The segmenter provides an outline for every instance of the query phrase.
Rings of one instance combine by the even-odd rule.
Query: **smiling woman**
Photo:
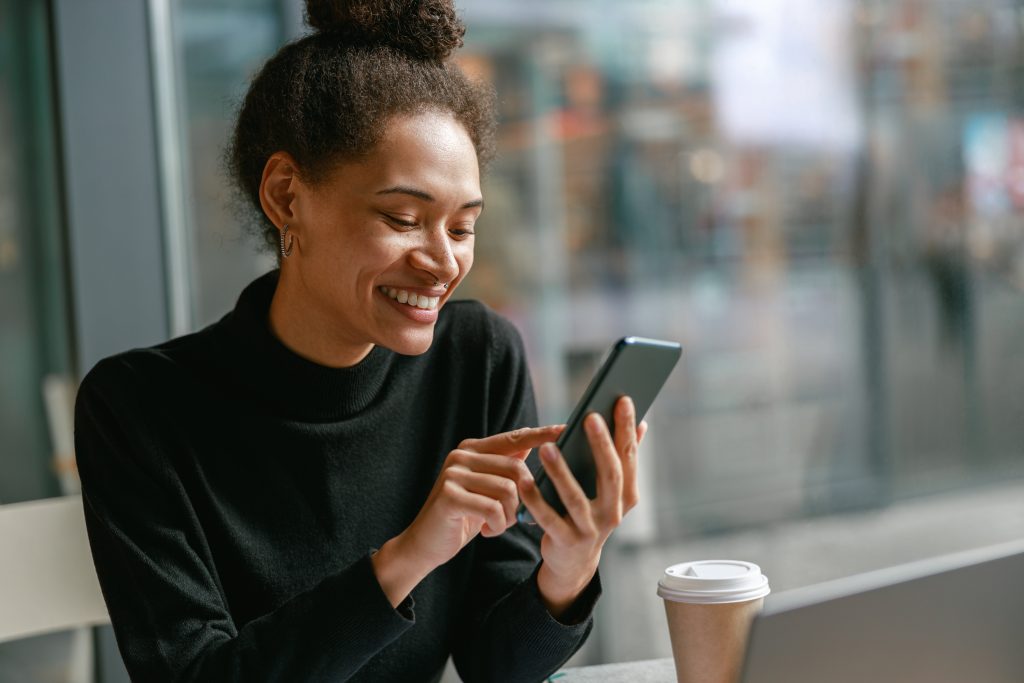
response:
[[[282,48],[256,76],[243,103],[228,156],[235,181],[254,212],[257,236],[278,255],[279,267],[248,284],[230,313],[196,333],[102,359],[83,379],[76,404],[75,437],[91,549],[120,650],[133,679],[188,681],[437,681],[450,655],[464,681],[541,680],[557,669],[586,640],[601,587],[597,568],[604,543],[636,500],[636,445],[644,432],[628,399],[619,401],[613,434],[600,419],[587,432],[600,470],[597,500],[589,501],[551,446],[562,426],[540,427],[520,336],[511,324],[478,302],[448,300],[472,268],[475,224],[483,208],[479,168],[491,156],[494,121],[491,94],[447,61],[465,31],[448,0],[308,1],[306,14],[315,32]],[[525,456],[543,443],[551,477],[571,513],[560,519],[537,494]],[[540,525],[522,528],[515,523],[520,496]]]

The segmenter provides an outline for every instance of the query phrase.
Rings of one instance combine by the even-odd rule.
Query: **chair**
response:
[[[86,534],[81,497],[74,495],[21,503],[0,505],[0,642],[76,628],[72,645],[73,668],[82,673],[75,680],[91,678],[93,647],[91,626],[110,622],[94,569]]]

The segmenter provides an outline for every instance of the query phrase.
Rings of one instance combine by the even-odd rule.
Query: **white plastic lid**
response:
[[[678,564],[668,567],[659,583],[658,595],[664,599],[695,604],[713,604],[742,602],[767,596],[770,591],[768,580],[762,573],[759,566],[751,562],[728,560],[706,560]]]

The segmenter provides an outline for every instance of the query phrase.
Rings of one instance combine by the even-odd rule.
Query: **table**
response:
[[[547,681],[551,683],[676,683],[676,676],[673,658],[656,659],[563,669],[550,676]]]

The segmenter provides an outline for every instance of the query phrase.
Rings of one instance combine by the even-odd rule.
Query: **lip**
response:
[[[422,309],[401,303],[377,289],[376,294],[383,299],[394,309],[412,321],[423,324],[432,324],[437,321],[439,311],[442,306],[443,302],[439,301],[438,306],[433,309]],[[439,296],[436,294],[430,294],[431,290],[427,289],[405,288],[401,288],[407,291],[430,296]]]
[[[419,295],[424,295],[430,297],[442,297],[449,291],[441,287],[429,288],[402,286],[398,285],[382,284],[381,286],[387,288],[392,288],[398,290],[402,290]]]

